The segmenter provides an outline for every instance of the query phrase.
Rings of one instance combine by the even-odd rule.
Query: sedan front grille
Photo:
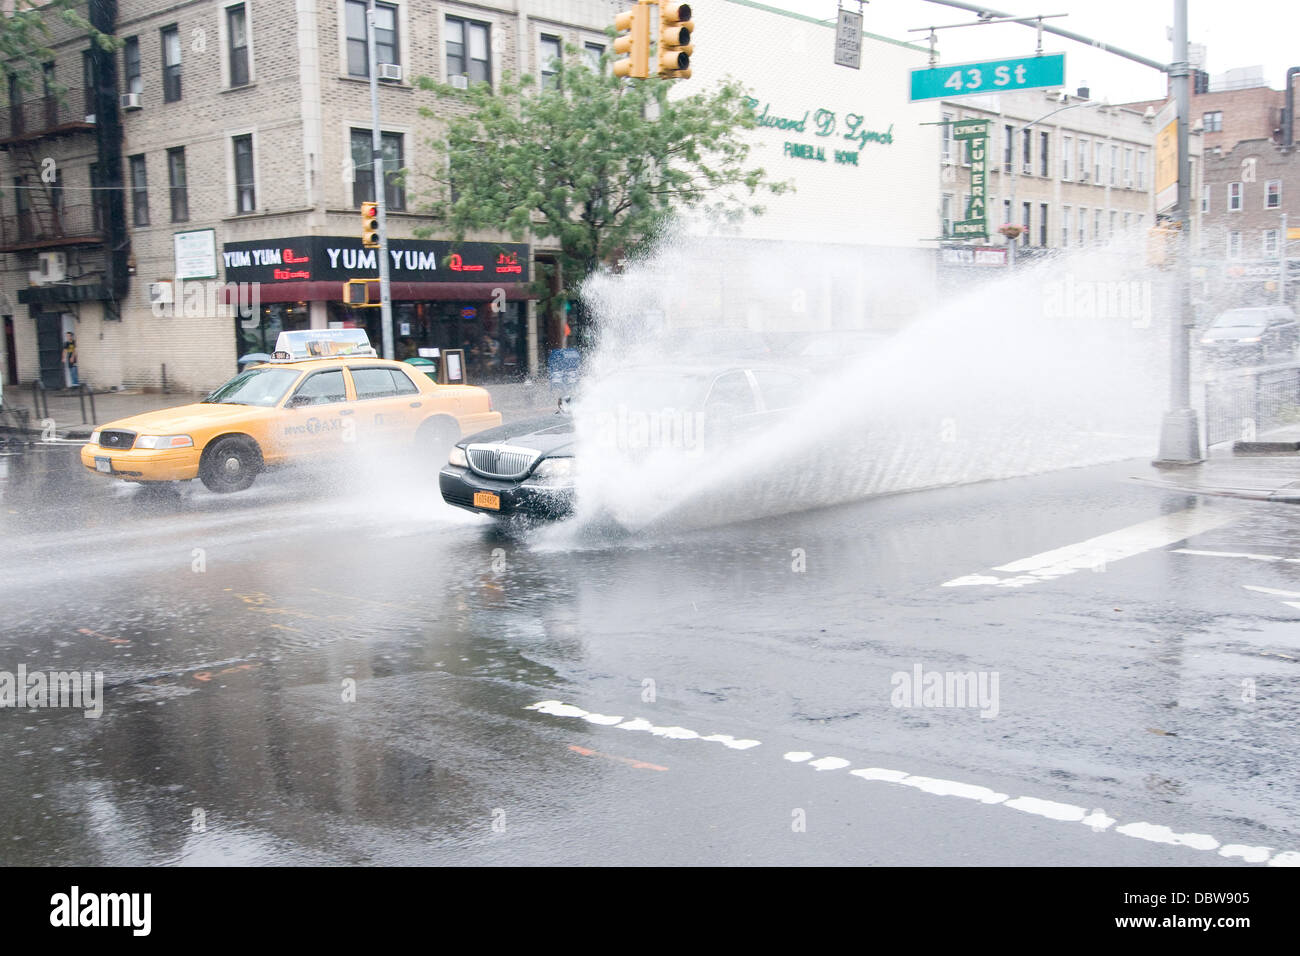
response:
[[[119,450],[128,450],[133,447],[136,436],[135,432],[120,430],[101,430],[99,441],[101,447]]]
[[[513,480],[523,478],[529,471],[541,453],[535,450],[504,445],[483,444],[485,445],[469,445],[466,450],[468,463],[473,471],[486,477]]]

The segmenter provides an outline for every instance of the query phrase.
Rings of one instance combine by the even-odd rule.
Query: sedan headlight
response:
[[[193,439],[187,435],[170,435],[168,436],[140,436],[135,439],[134,447],[146,449],[162,449],[188,447],[193,446]]]
[[[449,465],[457,467],[468,467],[466,453],[464,448],[454,445],[449,454]]]
[[[539,484],[566,484],[572,481],[576,473],[575,460],[571,457],[545,458],[536,465],[528,481]]]

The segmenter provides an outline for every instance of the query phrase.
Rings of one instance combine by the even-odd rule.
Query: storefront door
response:
[[[48,389],[61,389],[65,387],[65,375],[63,361],[62,331],[63,322],[61,313],[43,312],[36,312],[35,317],[37,332],[37,345],[41,383]]]

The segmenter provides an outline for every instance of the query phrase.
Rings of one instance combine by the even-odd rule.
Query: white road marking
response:
[[[1123,559],[1170,545],[1224,525],[1235,519],[1236,513],[1203,508],[1192,508],[1145,521],[1125,528],[998,566],[992,570],[1010,573],[1012,577],[972,574],[946,581],[944,587],[987,585],[1002,587],[1018,587],[1071,574],[1080,570],[1100,568]]]
[[[1266,562],[1300,563],[1300,558],[1293,558],[1274,555],[1264,555],[1240,552],[1228,552],[1193,549],[1172,549],[1170,553],[1186,554],[1200,556],[1235,558]]]
[[[1293,597],[1300,598],[1300,592],[1277,589],[1259,586],[1243,585],[1243,588],[1261,593],[1284,597]]]
[[[1099,808],[1089,812],[1075,805],[1023,795],[1013,798],[984,786],[943,779],[920,776],[893,769],[870,767],[848,771],[850,775],[871,782],[879,782],[910,787],[926,793],[970,799],[986,805],[999,805],[1059,822],[1079,823],[1100,834],[1118,822]],[[1266,863],[1270,866],[1300,866],[1300,851],[1281,851],[1269,858],[1273,848],[1222,843],[1209,834],[1179,833],[1168,827],[1144,822],[1136,822],[1115,827],[1115,832],[1137,839],[1206,851],[1217,850],[1224,858],[1239,858],[1248,863]],[[705,737],[680,727],[657,727],[642,718],[633,718],[615,725],[615,729],[642,730],[673,739],[697,739],[720,742],[733,749],[745,749],[761,744],[754,740],[737,740],[729,735],[715,734]],[[608,718],[559,701],[551,700],[532,704],[524,708],[553,716],[582,718],[599,725],[610,725]],[[781,757],[791,763],[805,763],[819,771],[836,770],[851,765],[847,759],[831,756],[813,759],[814,755],[806,751],[787,751]],[[593,716],[602,719],[590,721]]]

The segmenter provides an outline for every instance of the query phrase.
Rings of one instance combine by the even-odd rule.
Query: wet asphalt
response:
[[[1124,462],[906,494],[679,533],[621,534],[607,528],[507,530],[441,503],[432,476],[386,464],[343,475],[295,471],[263,476],[249,492],[218,497],[198,485],[160,493],[85,474],[68,446],[39,446],[0,459],[0,669],[102,671],[106,687],[101,718],[68,709],[0,709],[0,862],[8,864],[582,863],[1243,865],[1223,845],[1268,848],[1262,860],[1300,849],[1300,783],[1293,766],[1300,739],[1299,632],[1300,562],[1262,559],[1299,558],[1300,511],[1289,505],[1197,499],[1129,481],[1146,463]],[[947,581],[1183,510],[1216,509],[1224,521],[1191,539],[1024,587],[943,587]],[[894,681],[916,669],[997,674],[997,715],[971,707],[893,706]]]

